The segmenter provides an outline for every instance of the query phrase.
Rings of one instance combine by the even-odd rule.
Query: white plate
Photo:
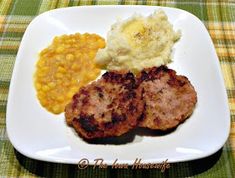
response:
[[[11,82],[7,108],[7,132],[10,140],[14,147],[21,153],[29,157],[40,160],[64,163],[76,163],[82,158],[88,158],[93,165],[93,160],[97,158],[103,158],[107,164],[111,164],[117,158],[119,163],[125,163],[132,164],[136,158],[141,158],[144,163],[156,162],[155,163],[168,159],[168,162],[175,162],[191,160],[205,157],[214,153],[223,146],[229,134],[230,124],[230,120],[227,97],[217,56],[213,45],[207,30],[199,19],[193,15],[185,11],[172,8],[148,6],[93,6],[91,7],[76,7],[53,10],[42,14],[37,17],[31,22],[26,31],[22,40],[18,53]],[[119,18],[125,19],[136,12],[144,15],[148,15],[157,9],[163,9],[176,30],[180,29],[182,33],[182,37],[174,47],[173,60],[169,67],[175,69],[177,73],[187,76],[194,86],[198,95],[198,102],[195,110],[192,116],[171,133],[161,136],[142,136],[136,135],[135,139],[131,142],[126,144],[116,145],[89,144],[85,142],[73,132],[71,128],[67,127],[65,123],[64,115],[54,115],[46,111],[39,103],[36,97],[36,92],[33,85],[33,76],[39,51],[48,46],[56,35],[67,34],[78,32],[82,33],[86,32],[99,34],[104,37],[112,24]]]

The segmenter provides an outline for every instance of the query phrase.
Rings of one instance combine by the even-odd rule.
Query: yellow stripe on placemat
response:
[[[1,73],[1,75],[0,80],[1,78],[0,88],[4,86],[7,87],[10,85],[8,83],[8,86],[5,86],[7,85],[3,82],[6,81],[4,82],[9,82],[11,79],[12,74],[15,60],[16,55],[2,54],[0,54],[0,63],[1,69],[0,67]],[[1,92],[0,94],[1,96]]]
[[[218,47],[217,46],[216,51],[219,57],[235,57],[235,49],[232,47],[227,47],[223,46],[225,47]]]
[[[231,113],[235,113],[235,98],[229,98],[229,104]]]
[[[226,40],[235,40],[235,23],[233,22],[205,22],[205,24],[210,34],[213,39]]]
[[[230,136],[229,137],[230,141],[231,145],[230,143],[231,149],[234,151],[232,152],[234,157],[235,157],[235,150],[234,152],[235,148],[235,122],[232,122],[231,125]]]
[[[221,68],[223,73],[224,81],[225,79],[225,84],[226,88],[231,90],[235,88],[235,84],[233,78],[233,74],[232,70],[231,65],[230,63],[221,63]]]
[[[208,28],[214,30],[224,30],[228,31],[226,30],[234,31],[235,29],[235,22],[218,22],[208,21],[204,21],[204,23],[207,27]]]
[[[0,16],[0,32],[21,32],[23,33],[26,29],[29,23],[31,22],[34,17],[35,16],[24,16],[12,15],[10,16]]]
[[[4,28],[6,21],[6,16],[5,15],[1,15],[0,18],[0,31],[3,31],[4,29]]]
[[[14,25],[9,25],[7,28],[7,32],[11,32],[24,33],[28,25],[26,24],[27,25],[23,24],[22,25],[20,24],[16,24],[18,25],[12,24]],[[4,28],[0,28],[0,32],[4,32],[6,30]]]
[[[10,49],[11,50],[15,50],[19,48],[20,42],[21,41],[14,41],[6,39],[7,40],[3,40],[1,45],[0,48],[2,50],[6,50],[4,49],[9,50]]]
[[[52,0],[50,1],[46,0],[42,0],[42,2],[39,10],[39,14],[49,10],[55,9],[57,8],[68,7],[69,3],[69,0]]]
[[[3,1],[0,1],[0,9],[1,15],[7,15],[12,4],[12,0],[8,0],[7,3]]]
[[[215,30],[209,29],[209,32],[213,39],[228,40],[235,40],[235,38],[234,31],[230,30],[226,31],[225,32],[221,30],[217,30],[217,29]],[[225,33],[227,34],[224,34]]]

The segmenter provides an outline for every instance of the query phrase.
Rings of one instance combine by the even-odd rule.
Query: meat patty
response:
[[[142,92],[143,98],[144,103],[145,101],[145,107],[142,120],[139,125],[140,127],[144,127],[152,129],[163,130],[174,128],[182,122],[191,115],[194,109],[195,105],[197,101],[197,95],[193,87],[188,79],[184,76],[176,75],[175,71],[167,68],[166,66],[160,66],[159,68],[155,67],[148,69],[142,71],[138,77],[138,82],[139,86],[138,88],[138,92]]]
[[[107,137],[119,136],[127,132],[131,129],[137,126],[137,122],[143,112],[144,105],[141,99],[141,93],[135,90],[136,86],[135,76],[131,73],[118,72],[112,71],[114,72],[106,72],[102,77],[102,78],[80,89],[78,93],[73,96],[72,102],[67,105],[65,109],[65,113],[67,124],[74,127],[79,134],[86,139],[100,138]]]

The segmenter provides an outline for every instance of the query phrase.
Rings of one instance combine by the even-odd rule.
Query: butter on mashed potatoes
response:
[[[163,65],[169,63],[171,60],[171,53],[172,47],[176,41],[180,38],[180,32],[175,32],[170,24],[166,15],[162,10],[156,11],[148,17],[144,17],[140,15],[136,14],[124,21],[119,21],[112,25],[111,29],[108,33],[107,38],[107,43],[105,48],[99,49],[96,55],[96,60],[97,64],[104,68],[108,70],[129,70],[136,73],[144,68]]]

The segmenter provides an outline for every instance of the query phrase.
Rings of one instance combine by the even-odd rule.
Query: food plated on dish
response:
[[[34,76],[35,82],[35,87],[37,91],[37,97],[39,100],[41,105],[49,111],[53,113],[58,114],[64,111],[65,105],[69,102],[71,98],[78,89],[82,86],[97,78],[99,75],[101,70],[97,68],[94,62],[94,58],[96,53],[98,49],[104,47],[105,44],[104,39],[97,35],[93,34],[80,34],[78,33],[73,35],[63,35],[59,37],[55,37],[52,44],[48,47],[41,51],[39,55],[39,59],[36,66],[36,71]]]
[[[210,155],[222,147],[229,133],[229,114],[225,89],[217,57],[211,40],[208,33],[203,25],[196,17],[189,13],[178,9],[161,7],[137,6],[98,6],[94,7],[78,7],[59,9],[44,13],[34,19],[30,24],[24,34],[17,56],[10,86],[6,117],[7,133],[12,144],[21,153],[32,158],[46,161],[75,164],[81,159],[85,157],[91,160],[101,156],[108,164],[112,164],[113,160],[118,158],[121,163],[127,163],[131,164],[136,157],[140,157],[146,162],[160,162],[168,158],[168,162],[174,162],[183,161],[201,158]],[[50,45],[55,37],[60,37],[65,34],[65,35],[80,33],[81,36],[86,33],[93,34],[98,34],[100,37],[105,38],[111,27],[118,19],[127,19],[136,13],[147,17],[156,10],[163,10],[167,16],[170,23],[177,34],[180,29],[180,37],[176,43],[174,43],[171,54],[172,61],[167,65],[169,70],[176,70],[176,79],[180,76],[186,76],[191,83],[186,82],[186,86],[192,85],[197,94],[197,103],[192,115],[182,124],[172,131],[162,135],[157,132],[153,135],[137,133],[128,143],[115,145],[97,144],[91,144],[85,141],[76,133],[74,128],[67,125],[64,113],[58,114],[54,114],[41,105],[37,97],[37,90],[35,87],[35,74],[38,61],[38,53]],[[91,79],[89,83],[81,85],[85,88],[99,81],[99,77],[96,79]],[[151,82],[146,80],[143,84],[155,87]],[[130,130],[127,134],[134,133],[142,128]],[[135,80],[139,76],[136,71],[131,71],[134,75]],[[160,82],[168,88],[168,84],[161,78]],[[163,93],[163,95],[174,94],[171,89],[171,93]],[[101,74],[113,71],[107,70],[108,71],[101,71]],[[99,71],[101,67],[102,69],[106,66],[97,66]],[[155,98],[159,103],[162,108],[162,102],[161,102]],[[67,103],[74,102],[70,98]],[[107,47],[107,37],[105,46],[103,49]],[[193,99],[195,95],[189,95]],[[187,114],[184,110],[181,114]],[[163,75],[169,76],[168,72]],[[148,101],[149,96],[145,96]],[[79,90],[73,93],[79,93]],[[142,69],[147,72],[146,68]],[[124,134],[117,138],[121,138]],[[155,68],[154,66],[148,69]],[[136,126],[139,128],[140,124]]]
[[[35,86],[37,90],[37,96],[42,106],[52,113],[58,114],[65,110],[65,116],[68,125],[73,127],[79,135],[86,139],[113,137],[122,135],[140,126],[151,129],[162,130],[168,130],[176,127],[192,114],[197,101],[197,94],[187,77],[181,76],[177,76],[175,71],[167,68],[164,64],[171,62],[171,54],[173,45],[180,37],[180,31],[175,32],[163,10],[155,11],[150,15],[146,17],[136,14],[133,15],[126,20],[117,22],[112,25],[107,37],[107,46],[100,35],[86,33],[82,35],[78,33],[74,35],[65,35],[54,38],[53,43],[48,47],[40,52],[35,75]],[[100,71],[99,66],[107,71],[99,80],[88,84],[99,76]]]
[[[120,20],[112,25],[107,35],[106,43],[106,47],[103,49],[99,49],[96,56],[96,62],[100,65],[105,69],[110,70],[127,70],[136,73],[146,68],[168,64],[171,60],[172,55],[171,54],[173,45],[180,37],[180,33],[179,29],[176,31],[173,30],[173,26],[168,20],[167,15],[161,10],[154,12],[146,17],[140,14],[136,13],[130,17],[124,20]]]
[[[79,92],[74,95],[71,103],[66,108],[65,113],[68,125],[73,126],[78,133],[83,137],[88,139],[119,136],[137,127],[142,127],[159,130],[168,130],[175,127],[191,115],[197,101],[196,93],[193,87],[187,78],[183,76],[177,76],[175,72],[165,66],[161,66],[143,70],[137,78],[130,72],[121,73],[116,71],[106,72],[99,80],[81,88]]]

